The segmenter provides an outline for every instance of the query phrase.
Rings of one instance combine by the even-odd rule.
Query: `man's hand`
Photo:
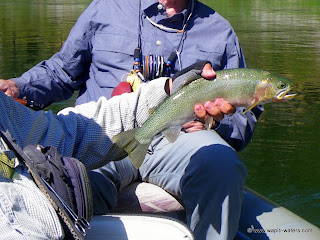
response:
[[[200,121],[192,121],[187,123],[182,126],[186,132],[192,132],[206,129],[204,123],[210,115],[213,119],[212,126],[214,126],[216,121],[220,121],[224,118],[224,114],[231,115],[235,113],[236,109],[223,99],[219,98],[213,102],[209,101],[204,104],[195,104],[194,110],[196,117]],[[183,85],[186,78],[193,80],[197,79],[200,75],[204,78],[209,80],[213,80],[216,76],[216,74],[212,67],[210,63],[203,61],[192,65],[189,67],[177,73],[172,79],[168,79],[165,88],[168,95],[172,94],[180,89]]]
[[[228,102],[221,98],[217,98],[214,102],[207,101],[204,105],[200,104],[196,104],[194,108],[194,110],[196,117],[201,121],[192,121],[188,123],[187,123],[182,126],[186,132],[192,132],[202,130],[206,129],[205,128],[204,123],[208,115],[212,117],[213,121],[212,125],[214,126],[215,125],[215,121],[220,121],[224,118],[224,114],[231,115],[235,113],[236,109],[228,103]],[[215,78],[216,74],[212,68],[210,63],[207,63],[203,68],[202,73],[201,71],[201,76],[209,80]]]
[[[7,95],[16,98],[18,97],[19,93],[18,87],[16,83],[12,80],[8,80],[0,79],[0,91],[4,92]]]
[[[213,102],[208,101],[204,105],[200,104],[196,104],[194,108],[194,111],[196,116],[200,121],[201,122],[194,121],[187,123],[182,126],[186,132],[192,132],[207,129],[204,125],[204,123],[208,117],[208,115],[212,117],[213,121],[212,125],[214,126],[215,125],[215,121],[221,121],[224,117],[224,115],[232,115],[236,110],[235,108],[222,98],[218,98]]]
[[[212,67],[210,63],[206,63],[203,68],[201,74],[202,77],[206,79],[211,80],[215,78],[216,76],[216,74]]]

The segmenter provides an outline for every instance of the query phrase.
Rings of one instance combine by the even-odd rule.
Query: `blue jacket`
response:
[[[158,8],[159,3],[155,0],[142,1],[141,11],[139,15],[139,0],[94,0],[77,21],[60,51],[47,60],[41,62],[18,78],[14,78],[19,88],[19,97],[24,97],[45,105],[70,98],[75,90],[80,90],[76,104],[92,101],[97,101],[100,96],[110,97],[113,90],[119,83],[124,75],[133,68],[134,60],[133,55],[135,49],[138,45],[140,32],[141,50],[142,56],[149,55],[163,56],[165,60],[179,47],[180,55],[171,73],[175,72],[192,64],[199,60],[209,60],[215,70],[231,68],[245,67],[244,58],[237,37],[229,23],[215,11],[196,0],[193,8],[190,0],[186,10],[167,19],[164,9]],[[241,113],[241,109],[231,117],[226,117],[216,130],[234,147],[238,150],[242,149],[250,139],[257,119],[263,110],[256,108],[255,113],[249,112],[246,116]],[[151,23],[161,24],[171,28],[181,29],[192,10],[192,14],[187,25],[187,30],[185,34],[161,30]],[[141,26],[139,32],[139,17]],[[181,46],[178,45],[182,37]]]

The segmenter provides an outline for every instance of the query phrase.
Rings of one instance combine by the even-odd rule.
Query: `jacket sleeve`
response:
[[[19,98],[25,97],[31,101],[31,100],[43,105],[46,106],[54,102],[65,100],[71,97],[74,91],[79,89],[82,84],[88,79],[88,76],[91,59],[91,43],[92,31],[90,21],[91,16],[95,8],[95,0],[81,15],[72,29],[67,39],[59,52],[55,54],[49,59],[41,62],[17,78],[12,79],[17,83],[19,90]]]
[[[31,144],[56,147],[61,155],[77,157],[89,169],[98,168],[117,158],[117,152],[112,150],[113,143],[110,139],[119,132],[131,129],[137,126],[142,125],[149,115],[149,109],[154,108],[164,100],[167,96],[164,90],[165,83],[167,78],[161,78],[146,84],[141,84],[135,92],[114,97],[108,100],[102,96],[97,102],[91,102],[77,106],[73,108],[66,108],[56,115],[49,111],[35,111],[22,105],[0,91],[0,128],[5,131],[9,131],[21,148]]]
[[[235,113],[231,116],[225,116],[221,122],[217,123],[214,128],[217,133],[236,150],[239,151],[245,148],[250,141],[252,137],[257,121],[263,111],[263,107],[261,104],[245,114],[243,114],[245,108],[237,108]],[[223,69],[242,68],[246,67],[244,58],[241,47],[238,40],[234,32],[229,39],[226,46],[226,61]]]

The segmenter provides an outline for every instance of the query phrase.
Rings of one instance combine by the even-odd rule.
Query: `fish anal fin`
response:
[[[142,144],[136,139],[135,138],[135,133],[137,129],[132,129],[132,130],[121,132],[113,137],[112,140],[114,143],[113,149],[117,149],[116,155],[117,154],[118,154],[125,158],[125,154],[121,153],[120,149],[121,149],[126,152],[134,166],[134,167],[138,169],[140,167],[144,160],[149,146],[151,142],[151,140],[147,143]],[[120,160],[122,159],[118,159],[116,160]]]
[[[175,142],[178,137],[180,134],[181,130],[181,126],[176,126],[178,127],[172,127],[167,129],[162,132],[162,133],[169,142],[171,143]]]
[[[135,168],[138,169],[142,164],[146,156],[148,148],[150,144],[150,143],[146,144],[141,144],[137,146],[134,150],[129,153],[129,157]]]

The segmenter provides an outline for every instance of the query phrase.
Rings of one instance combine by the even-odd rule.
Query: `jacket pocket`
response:
[[[113,86],[118,83],[113,83],[113,81],[120,82],[123,75],[129,72],[132,68],[134,63],[134,59],[133,57],[134,51],[137,46],[137,39],[124,34],[114,33],[100,32],[96,33],[92,41],[92,64],[96,69],[96,73],[102,76],[95,76],[97,82],[100,87],[108,87]]]

